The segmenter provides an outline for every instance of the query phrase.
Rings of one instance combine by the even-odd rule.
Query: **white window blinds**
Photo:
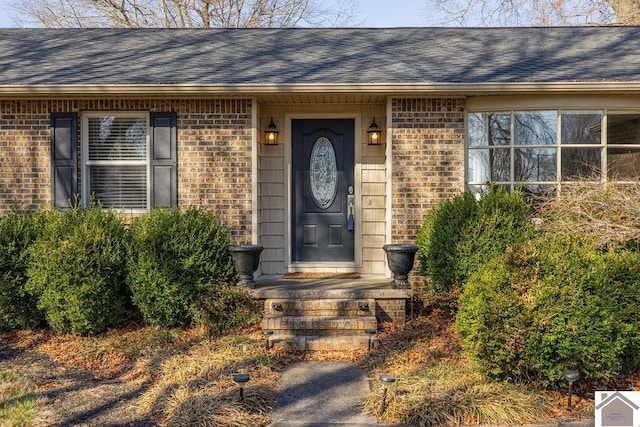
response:
[[[148,180],[147,176],[148,164],[148,151],[147,147],[148,135],[147,117],[141,116],[131,116],[105,115],[88,117],[87,125],[88,141],[86,161],[89,192],[105,207],[111,207],[119,209],[148,209]]]

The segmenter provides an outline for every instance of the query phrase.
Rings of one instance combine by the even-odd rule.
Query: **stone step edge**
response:
[[[379,290],[357,289],[310,290],[285,290],[263,289],[248,289],[250,295],[256,299],[300,299],[304,300],[325,299],[408,299],[412,298],[413,294],[411,290],[389,289]]]
[[[376,301],[373,299],[303,299],[276,298],[272,299],[265,299],[263,304],[264,314],[274,316],[305,316],[322,317],[341,316],[348,317],[352,316],[363,317],[373,315],[376,309]],[[364,308],[359,308],[362,304]],[[278,309],[273,307],[278,305]]]
[[[269,330],[343,330],[358,331],[368,329],[377,329],[377,320],[375,316],[289,316],[265,315],[262,320],[262,330]]]
[[[376,337],[360,336],[333,336],[329,337],[305,335],[305,336],[275,335],[269,338],[269,344],[270,348],[279,347],[301,351],[335,351],[369,349],[369,339],[371,339],[371,348],[375,348],[379,347],[381,343],[380,339]]]

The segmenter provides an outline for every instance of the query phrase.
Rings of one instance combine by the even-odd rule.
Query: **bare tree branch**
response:
[[[531,25],[542,26],[565,25],[611,24],[636,25],[640,24],[640,0],[424,0],[431,12],[427,22],[432,25],[493,26],[527,26]]]
[[[345,25],[353,20],[358,0],[339,0],[336,7],[332,8],[322,6],[321,0],[21,0],[13,0],[10,6],[24,24],[33,24],[45,27],[100,27],[133,28],[162,27],[170,28],[209,27],[277,27]]]

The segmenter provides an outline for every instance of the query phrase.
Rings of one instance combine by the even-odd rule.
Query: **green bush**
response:
[[[427,214],[417,236],[418,254],[420,263],[419,272],[429,278],[432,285],[437,292],[448,292],[457,286],[460,276],[460,271],[458,263],[460,254],[458,249],[460,243],[469,237],[465,234],[470,228],[470,224],[476,221],[478,210],[478,205],[475,197],[470,191],[454,196],[451,200],[444,200]]]
[[[258,322],[261,317],[261,313],[259,305],[251,296],[245,288],[221,283],[208,288],[198,302],[198,317],[196,321],[207,326],[212,333],[220,334],[235,328],[246,326]]]
[[[424,297],[429,300],[447,299],[447,294],[456,298],[467,280],[485,261],[503,253],[509,245],[528,240],[533,234],[533,229],[530,219],[532,208],[521,191],[511,192],[501,187],[492,187],[488,193],[477,200],[474,194],[468,192],[459,195],[450,200],[445,200],[427,214],[424,222],[418,234],[417,243],[419,247],[420,273],[427,277],[427,287]]]
[[[75,207],[67,211],[52,211],[46,215],[43,232],[30,249],[31,258],[27,272],[28,276],[27,289],[38,298],[38,307],[44,311],[48,324],[58,333],[88,334],[100,332],[127,319],[130,305],[126,286],[127,238],[125,226],[112,210],[104,211],[100,206],[94,205],[88,208]]]
[[[460,299],[456,322],[456,328],[464,348],[485,374],[502,379],[535,379],[553,386],[564,384],[562,373],[564,369],[579,369],[584,378],[601,378],[631,372],[640,365],[640,341],[638,316],[640,308],[640,254],[621,249],[603,252],[590,241],[562,236],[545,235],[542,239],[511,247],[505,254],[486,263],[470,278]]]
[[[155,210],[147,215],[137,218],[130,228],[131,233],[130,270],[128,278],[134,304],[140,309],[144,319],[148,324],[166,326],[185,326],[202,318],[200,300],[218,284],[228,282],[232,277],[233,270],[228,250],[229,240],[228,233],[216,215],[204,209],[189,208],[185,210]]]
[[[0,216],[0,331],[7,331],[20,328],[29,328],[39,326],[44,320],[42,312],[37,309],[36,299],[26,291],[25,286],[27,279],[26,273],[29,257],[29,248],[38,235],[44,216],[41,212],[35,212],[23,214],[13,211]]]

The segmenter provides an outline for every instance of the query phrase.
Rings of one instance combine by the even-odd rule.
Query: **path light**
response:
[[[576,370],[564,370],[563,375],[569,384],[568,391],[567,409],[572,411],[572,387],[574,382],[580,379],[580,373]]]
[[[250,377],[248,374],[234,374],[233,377],[233,381],[240,385],[240,401],[244,403],[244,398],[243,385],[249,381]]]
[[[377,332],[377,330],[376,329],[368,328],[363,331],[369,336],[368,341],[368,350],[371,350],[372,339],[373,337]]]
[[[263,337],[264,335],[266,339],[266,350],[269,350],[270,348],[270,338],[274,333],[274,331],[272,330],[263,330],[262,333]]]
[[[380,375],[379,379],[383,382],[383,395],[380,409],[379,413],[380,417],[384,412],[386,408],[386,406],[387,386],[395,382],[395,377],[386,374]]]

